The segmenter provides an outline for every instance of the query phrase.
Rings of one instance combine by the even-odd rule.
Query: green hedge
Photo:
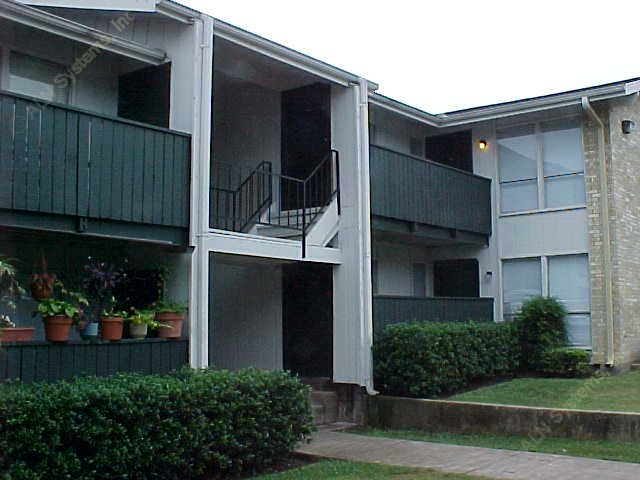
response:
[[[391,325],[385,329],[374,345],[374,370],[376,387],[386,394],[407,396],[426,397],[455,391],[468,386],[472,381],[515,373],[519,368],[520,352],[518,329],[517,325],[510,323],[484,323],[452,324],[438,323],[422,324],[416,323]]]
[[[226,472],[240,473],[259,469],[288,452],[310,431],[311,420],[307,387],[284,373],[268,373],[251,370],[239,372],[186,370],[170,376],[121,375],[109,378],[84,378],[68,382],[22,386],[0,386],[0,472],[6,472],[4,478],[13,480],[34,479],[189,479]]]
[[[591,354],[584,350],[568,348],[549,349],[542,354],[541,365],[541,371],[547,375],[570,378],[580,378],[587,377],[593,374],[594,370],[590,364]]]

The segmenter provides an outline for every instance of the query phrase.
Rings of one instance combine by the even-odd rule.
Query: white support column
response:
[[[190,365],[195,368],[203,368],[208,366],[209,334],[209,252],[202,239],[209,225],[210,154],[213,54],[213,19],[204,15],[194,23],[195,35],[194,35],[196,58],[194,69],[194,114],[192,146],[191,218],[190,243],[194,248],[192,259],[189,319],[190,323]]]

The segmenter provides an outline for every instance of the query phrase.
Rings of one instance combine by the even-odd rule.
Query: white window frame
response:
[[[537,192],[538,200],[538,208],[520,211],[502,212],[502,187],[503,183],[513,183],[511,182],[500,182],[501,173],[500,169],[501,165],[499,154],[499,149],[496,149],[497,165],[497,182],[499,192],[497,206],[500,217],[505,217],[547,212],[581,209],[586,208],[586,200],[582,203],[557,207],[546,207],[546,197],[544,169],[544,156],[541,124],[557,121],[566,120],[577,120],[580,126],[581,150],[583,162],[583,168],[582,172],[572,173],[577,176],[581,173],[583,177],[583,181],[586,181],[584,143],[583,135],[582,120],[574,115],[551,118],[537,121],[533,121],[502,126],[496,130],[496,145],[501,130],[507,130],[517,127],[533,126],[534,133],[536,140]]]

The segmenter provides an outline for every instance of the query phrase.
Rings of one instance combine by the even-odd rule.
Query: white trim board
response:
[[[259,236],[219,230],[211,230],[200,237],[202,248],[210,252],[265,258],[269,258],[292,261],[302,261],[318,263],[337,264],[342,264],[341,249],[323,247],[312,245],[307,245],[306,257],[302,259],[302,247],[300,241]]]

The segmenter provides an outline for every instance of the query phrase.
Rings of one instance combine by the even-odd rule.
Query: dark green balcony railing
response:
[[[149,338],[141,340],[124,340],[117,342],[90,342],[74,341],[62,344],[43,342],[13,343],[3,344],[0,350],[0,382],[10,380],[20,380],[25,383],[38,382],[53,382],[84,375],[105,376],[120,373],[133,372],[145,374],[165,374],[178,369],[188,364],[188,339],[166,340]]]
[[[373,311],[374,333],[379,334],[388,325],[399,323],[458,322],[465,322],[469,321],[484,322],[493,321],[494,315],[494,298],[446,297],[434,297],[430,298],[418,297],[386,296],[373,296]]]
[[[480,176],[433,162],[403,154],[377,146],[370,145],[371,213],[375,216],[489,236],[492,230],[491,219],[491,180]]]
[[[173,241],[177,238],[171,231],[188,229],[189,223],[190,171],[190,135],[118,118],[100,115],[60,104],[44,104],[39,100],[0,91],[0,178],[4,179],[0,192],[0,208],[3,224],[32,220],[36,225],[65,226],[64,219],[73,219],[76,230],[90,233],[95,226],[97,233],[118,235],[118,226],[121,232],[152,240],[157,236]]]

